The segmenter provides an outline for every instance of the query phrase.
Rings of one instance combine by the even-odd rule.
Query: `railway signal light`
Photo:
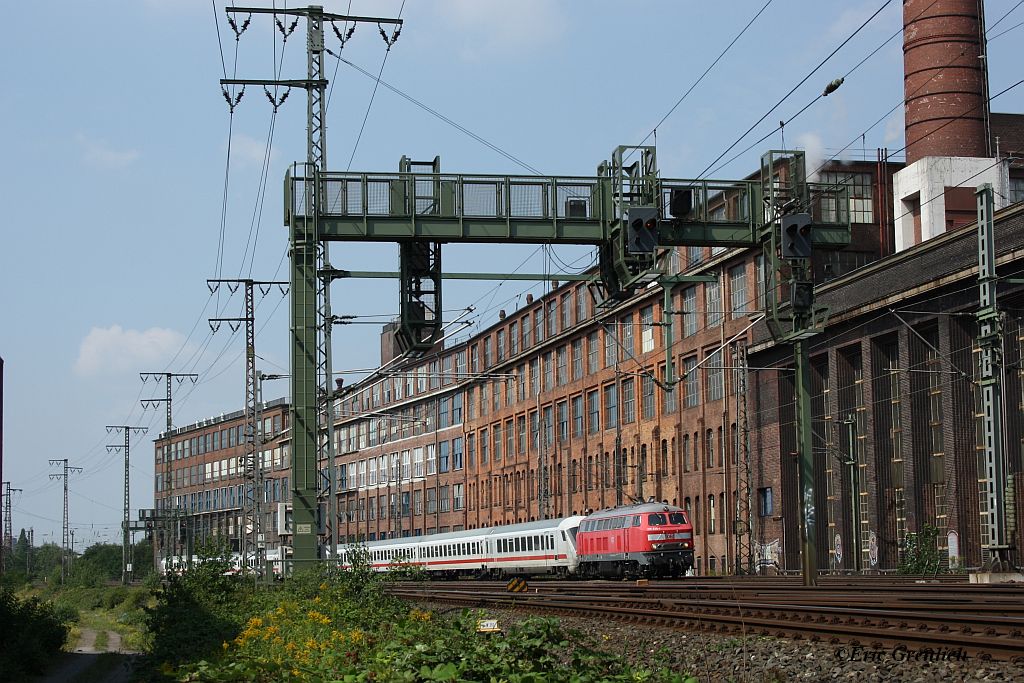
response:
[[[654,207],[631,207],[626,211],[625,220],[627,231],[627,252],[631,254],[650,254],[657,248],[659,239],[658,220],[658,209]]]
[[[669,209],[672,216],[676,218],[684,218],[692,212],[693,208],[693,190],[686,188],[672,188],[670,196],[670,202]]]
[[[813,283],[810,281],[799,280],[792,283],[791,296],[791,303],[792,307],[795,312],[805,312],[810,311],[813,307],[814,298]]]
[[[811,257],[813,248],[811,218],[808,213],[798,213],[781,216],[782,233],[781,256],[784,259],[806,259]]]

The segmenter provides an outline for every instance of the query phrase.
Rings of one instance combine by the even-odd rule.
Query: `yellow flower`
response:
[[[358,629],[354,629],[350,632],[349,637],[354,644],[358,644],[364,641],[364,633]]]
[[[225,640],[222,644],[222,648],[224,651],[228,650],[229,646],[228,642],[226,641]]]
[[[312,621],[325,625],[330,623],[330,618],[323,614],[314,610],[307,613],[308,618]]]

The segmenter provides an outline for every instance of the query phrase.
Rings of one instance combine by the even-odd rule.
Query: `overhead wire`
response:
[[[795,85],[770,108],[753,124],[710,163],[697,175],[698,180],[704,178],[706,173],[711,169],[727,154],[734,148],[762,122],[816,73],[836,54],[844,47],[890,4],[893,0],[886,0],[848,36]]]
[[[348,162],[346,170],[350,170],[353,161],[358,149],[378,88],[380,84],[380,79],[386,64],[393,43],[389,42],[379,70],[375,84],[371,95],[358,133]],[[397,18],[400,19],[404,10],[406,0],[403,0]]]
[[[754,14],[746,24],[733,38],[714,60],[673,105],[663,117],[658,121],[647,135],[637,145],[642,146],[652,135],[656,137],[656,131],[674,112],[686,98],[704,79],[710,72],[724,57],[774,0],[767,0],[763,6]],[[626,159],[630,158],[633,152],[626,155]]]

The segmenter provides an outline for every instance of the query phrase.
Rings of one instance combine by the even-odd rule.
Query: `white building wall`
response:
[[[913,207],[917,199],[920,204],[921,241],[938,236],[946,231],[946,209],[944,192],[946,187],[967,187],[974,188],[985,183],[991,183],[996,191],[995,202],[996,210],[1008,204],[1008,190],[1007,175],[1003,167],[1007,162],[1000,163],[991,158],[953,157],[925,157],[899,171],[894,175],[893,188],[896,214],[895,229],[895,242],[896,252],[908,249],[917,243],[914,227]]]

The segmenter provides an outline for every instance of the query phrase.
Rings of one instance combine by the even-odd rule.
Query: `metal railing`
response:
[[[319,176],[321,197],[321,215],[327,217],[354,217],[375,216],[384,217],[485,218],[547,221],[558,220],[598,221],[603,219],[602,202],[604,184],[601,178],[470,175],[459,174],[361,173],[324,173]],[[307,178],[293,177],[289,181],[290,208],[295,215],[304,215]]]

